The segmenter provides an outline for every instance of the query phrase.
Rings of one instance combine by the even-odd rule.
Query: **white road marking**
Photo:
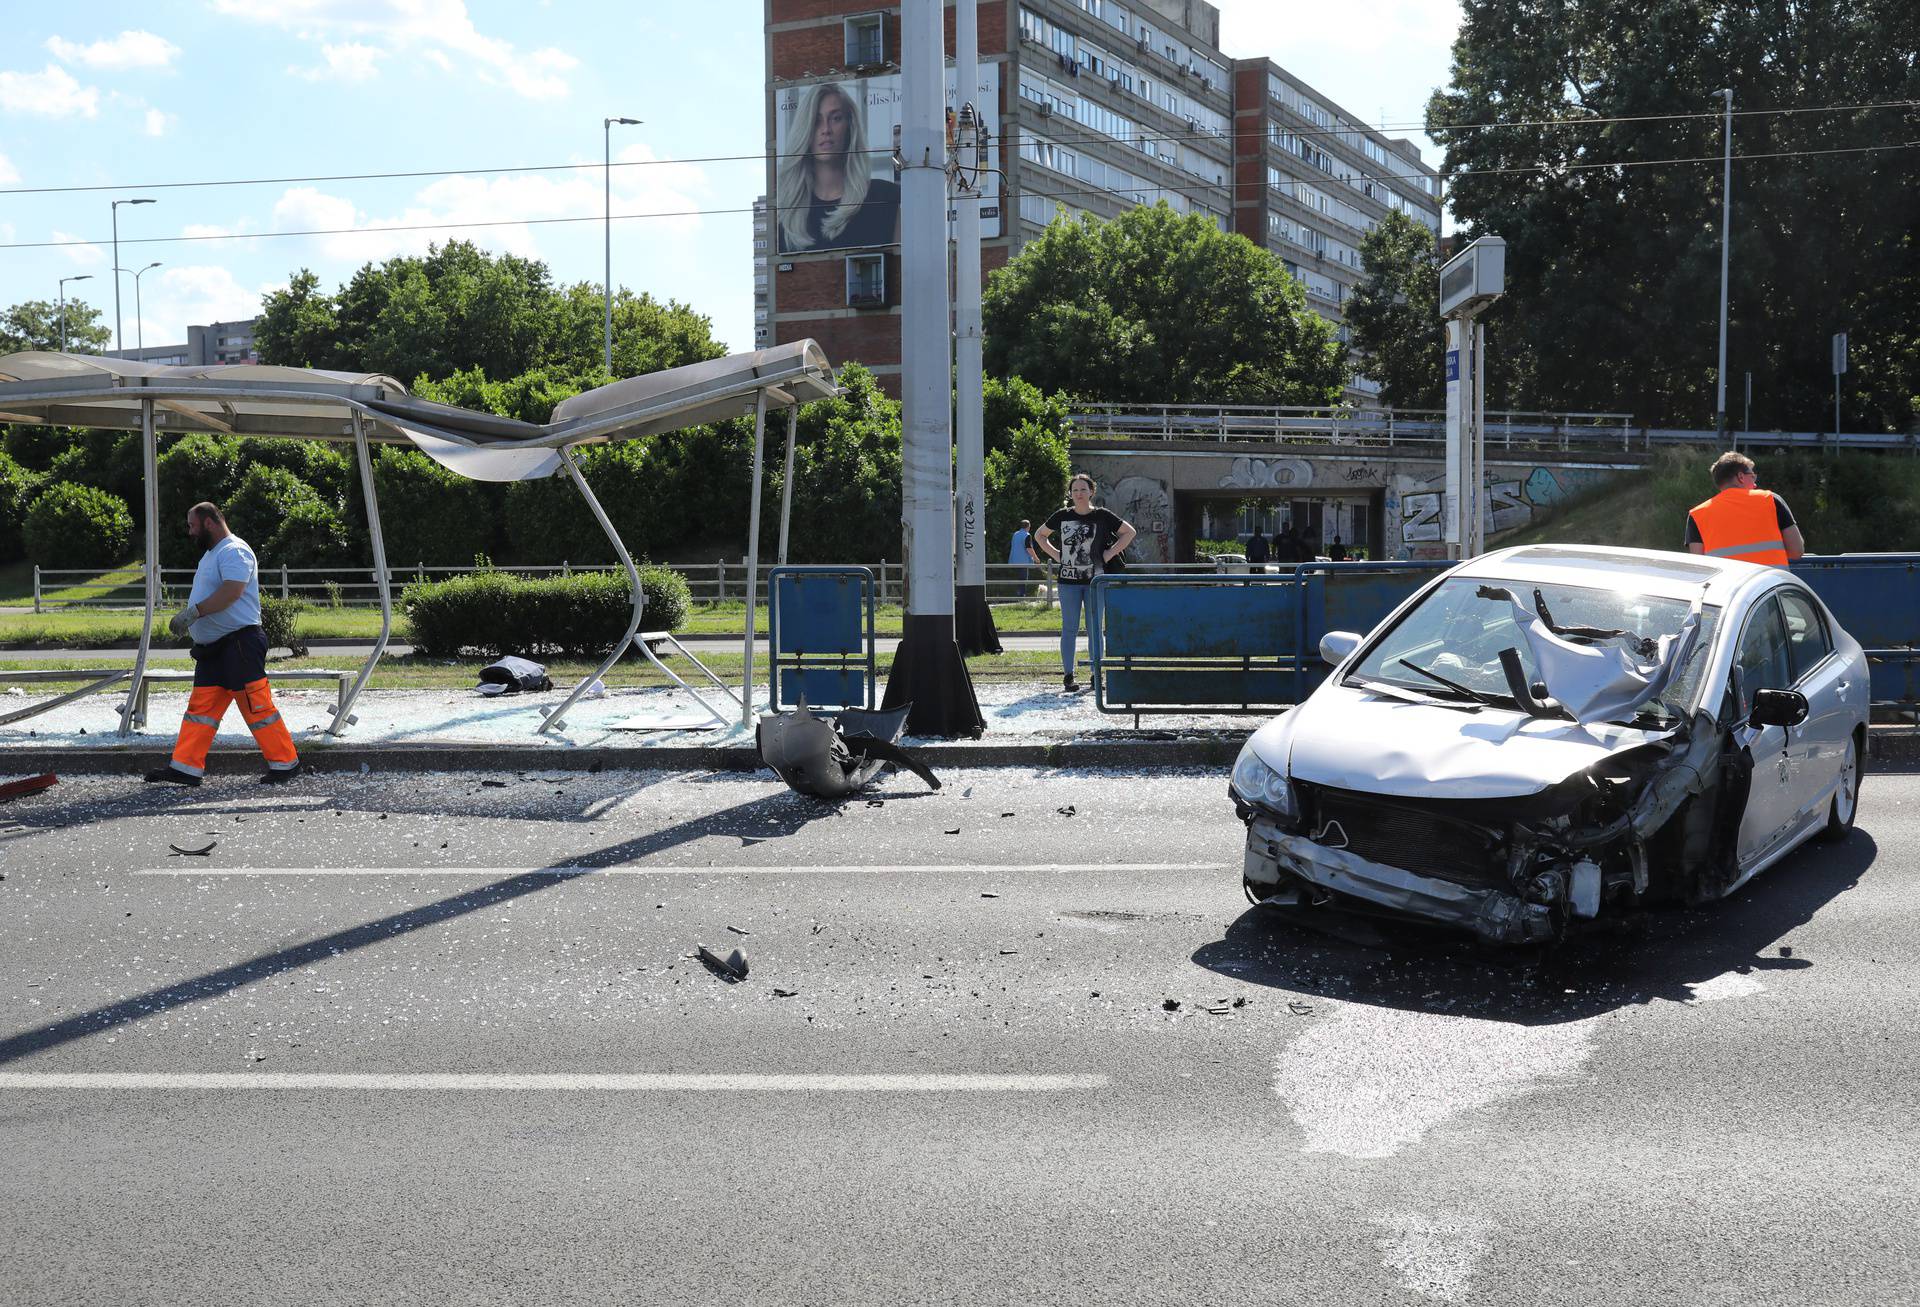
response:
[[[1045,864],[732,865],[680,866],[627,865],[607,867],[565,864],[539,867],[258,867],[179,866],[146,868],[136,874],[148,876],[226,877],[239,876],[337,877],[378,877],[393,876],[499,878],[531,875],[580,876],[626,876],[837,875],[970,872],[998,875],[1098,872],[1140,873],[1219,870],[1224,864],[1211,863]]]
[[[104,1089],[109,1090],[313,1090],[426,1091],[889,1093],[1014,1092],[1052,1092],[1106,1089],[1110,1079],[1103,1075],[985,1074],[753,1074],[749,1073],[563,1074],[475,1073],[135,1073],[0,1072],[0,1090]]]
[[[1701,982],[1689,984],[1692,996],[1684,1001],[1687,1005],[1695,1005],[1765,992],[1766,986],[1755,977],[1734,972],[1729,972]]]
[[[1388,1158],[1456,1115],[1523,1095],[1542,1081],[1577,1074],[1590,1055],[1595,1019],[1532,1026],[1460,1016],[1349,1004],[1296,1037],[1276,1059],[1274,1089],[1305,1136],[1303,1150],[1366,1159]]]
[[[1385,1265],[1399,1276],[1402,1286],[1426,1298],[1449,1303],[1466,1301],[1474,1269],[1487,1251],[1487,1240],[1480,1230],[1458,1222],[1441,1221],[1416,1213],[1389,1213],[1373,1219],[1389,1236],[1378,1241]]]

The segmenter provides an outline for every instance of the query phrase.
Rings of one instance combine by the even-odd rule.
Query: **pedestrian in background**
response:
[[[261,782],[278,784],[292,779],[300,765],[291,734],[275,704],[265,669],[267,642],[262,624],[257,559],[246,542],[229,531],[220,508],[205,501],[187,511],[188,537],[202,550],[187,605],[168,622],[173,635],[190,635],[195,666],[194,683],[169,766],[146,773],[145,782],[200,786],[208,754],[227,706],[236,702],[267,763]]]
[[[1097,662],[1102,647],[1098,608],[1087,601],[1095,577],[1105,572],[1123,570],[1117,561],[1137,535],[1134,527],[1109,510],[1093,505],[1096,484],[1090,475],[1078,472],[1071,478],[1067,505],[1053,513],[1033,535],[1034,543],[1058,564],[1057,587],[1062,617],[1061,652],[1064,688],[1070,692],[1080,690],[1075,673],[1078,632],[1085,612],[1090,657]]]
[[[1030,519],[1022,519],[1010,540],[1007,563],[1021,569],[1016,575],[1016,596],[1024,598],[1029,593],[1032,579],[1032,566],[1036,562],[1031,540]]]

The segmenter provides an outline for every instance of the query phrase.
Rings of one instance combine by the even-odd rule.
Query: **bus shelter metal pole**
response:
[[[564,467],[607,537],[628,576],[633,600],[633,615],[627,631],[595,673],[584,678],[557,708],[547,712],[544,721],[536,733],[542,734],[555,729],[565,729],[564,715],[595,681],[602,679],[625,653],[638,633],[643,619],[645,596],[637,569],[613,525],[577,467],[570,449],[563,447],[559,452]]]
[[[788,408],[788,425],[784,467],[782,505],[779,540],[778,560],[780,567],[788,564],[789,527],[792,502],[792,486],[799,405],[795,404]]]
[[[368,682],[387,646],[391,632],[391,603],[390,586],[380,513],[363,415],[357,410],[352,413],[352,425],[358,466],[362,480],[381,615],[381,629],[372,650],[349,691],[334,711],[334,720],[327,732],[337,738],[343,734],[347,726],[358,722],[350,709]]]
[[[145,532],[145,596],[143,622],[127,697],[120,710],[119,736],[126,737],[143,722],[137,718],[143,699],[141,691],[150,651],[153,626],[160,588],[159,534],[157,480],[157,456],[153,400],[141,400],[141,422]]]
[[[758,547],[761,513],[764,431],[768,403],[765,389],[757,392],[756,399],[750,504],[750,522],[747,561],[745,629],[741,705],[743,727],[751,726],[753,715],[753,663],[757,590]]]

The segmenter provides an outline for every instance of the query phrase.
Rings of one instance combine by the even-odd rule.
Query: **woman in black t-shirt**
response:
[[[1109,510],[1092,506],[1096,482],[1086,473],[1076,473],[1070,482],[1068,505],[1053,513],[1033,535],[1033,543],[1057,563],[1057,582],[1062,618],[1061,654],[1066,691],[1079,690],[1075,675],[1076,647],[1082,614],[1085,610],[1090,657],[1097,662],[1101,651],[1101,634],[1098,610],[1086,603],[1095,575],[1122,570],[1118,561],[1136,535],[1134,527]]]

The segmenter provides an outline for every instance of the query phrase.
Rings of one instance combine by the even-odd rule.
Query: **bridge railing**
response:
[[[1227,405],[1201,406],[1087,403],[1070,412],[1074,435],[1083,438],[1119,438],[1137,441],[1211,441],[1223,443],[1319,443],[1367,448],[1433,447],[1445,440],[1445,411],[1425,409]],[[1666,445],[1729,443],[1737,447],[1905,449],[1920,454],[1920,433],[1874,432],[1747,432],[1722,436],[1710,430],[1653,428],[1633,425],[1631,414],[1494,410],[1486,414],[1488,448],[1495,450],[1551,450],[1641,453]]]

